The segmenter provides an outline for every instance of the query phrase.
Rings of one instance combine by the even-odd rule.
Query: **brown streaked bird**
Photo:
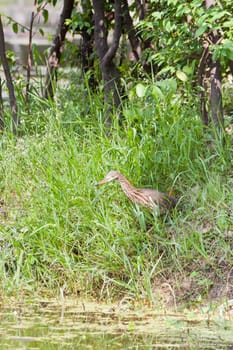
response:
[[[158,207],[162,210],[161,211],[173,209],[177,204],[178,200],[172,196],[168,194],[152,189],[145,188],[145,189],[140,188],[136,188],[130,184],[130,182],[118,171],[110,171],[105,177],[105,178],[99,181],[96,185],[100,185],[116,180],[120,183],[122,189],[128,198],[135,203],[146,206],[150,209],[154,209]]]

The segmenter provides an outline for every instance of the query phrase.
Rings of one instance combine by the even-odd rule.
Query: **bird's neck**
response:
[[[137,189],[133,186],[132,186],[130,182],[122,175],[120,175],[122,176],[118,178],[118,180],[120,184],[122,189],[126,195],[126,196],[130,198],[131,197],[130,194],[134,192]]]

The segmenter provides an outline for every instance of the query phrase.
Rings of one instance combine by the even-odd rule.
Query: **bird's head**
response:
[[[114,180],[118,180],[121,174],[119,173],[121,172],[115,171],[110,171],[103,179],[96,183],[96,186],[104,184],[110,182]]]

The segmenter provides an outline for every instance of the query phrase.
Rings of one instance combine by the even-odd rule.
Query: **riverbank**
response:
[[[166,94],[160,105],[147,104],[131,92],[131,98],[123,111],[124,116],[123,125],[119,125],[116,115],[110,135],[106,133],[100,96],[87,95],[81,88],[77,91],[77,77],[72,78],[69,86],[57,92],[55,104],[32,95],[30,109],[22,108],[20,112],[22,135],[16,139],[7,131],[1,134],[1,164],[0,168],[1,190],[1,259],[0,264],[1,282],[1,293],[9,295],[22,291],[32,294],[41,288],[57,293],[61,290],[66,295],[85,295],[102,300],[117,300],[127,297],[157,305],[160,301],[166,305],[198,305],[209,299],[231,300],[233,296],[232,250],[233,234],[232,204],[233,200],[232,157],[232,133],[226,133],[224,143],[214,138],[211,130],[205,130],[191,100],[186,102],[186,108],[175,92]],[[180,199],[180,208],[167,215],[159,217],[143,207],[138,207],[129,202],[116,183],[108,184],[98,189],[93,185],[111,170],[120,170],[137,187],[157,188],[168,193],[172,187],[175,196]]]

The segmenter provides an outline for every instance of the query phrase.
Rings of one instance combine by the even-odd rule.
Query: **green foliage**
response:
[[[91,33],[93,29],[93,25],[90,20],[91,19],[92,21],[92,7],[90,6],[89,5],[88,9],[83,12],[78,11],[77,7],[72,10],[72,14],[70,19],[66,19],[66,26],[67,24],[70,28],[73,34],[75,33],[79,33],[81,31],[85,29],[89,35]]]
[[[17,35],[18,31],[18,23],[14,22],[16,23],[13,23],[12,28],[15,34],[16,33]]]
[[[50,0],[46,1],[42,0],[36,0],[34,4],[35,8],[34,19],[40,14],[41,14],[43,18],[43,22],[45,25],[48,21],[49,17],[49,12],[47,8],[46,10],[46,6],[49,4],[53,4],[51,5],[55,6],[57,2],[57,0]],[[26,32],[30,31],[30,28],[16,21],[15,20],[15,19],[9,16],[6,16],[3,14],[0,15],[4,17],[7,19],[8,24],[10,24],[12,25],[12,29],[15,34],[18,34],[20,27],[21,32]],[[39,31],[42,36],[44,36],[44,32],[42,28],[38,28]]]
[[[44,23],[45,25],[48,21],[49,14],[47,9],[43,9],[42,11],[42,15],[44,19]]]
[[[221,43],[215,48],[213,55],[213,59],[215,60],[220,59],[221,62],[227,64],[225,63],[229,60],[233,60],[233,40],[225,39],[223,39]]]
[[[187,91],[185,97],[179,91],[179,83],[174,78],[159,82],[149,82],[132,87],[129,102],[123,108],[124,118],[120,127],[116,116],[109,137],[104,130],[103,108],[100,97],[81,87],[77,90],[76,80],[72,80],[68,87],[61,90],[56,102],[43,101],[33,95],[30,112],[21,104],[22,135],[17,141],[8,133],[1,134],[0,182],[2,203],[0,216],[1,248],[0,273],[2,289],[7,292],[25,289],[31,291],[46,288],[56,292],[61,288],[67,293],[82,293],[111,298],[128,295],[160,303],[158,285],[167,280],[177,292],[177,299],[196,301],[213,287],[220,274],[222,284],[227,283],[227,272],[232,266],[232,248],[229,240],[232,224],[232,180],[230,176],[232,166],[230,138],[226,138],[224,147],[218,142],[209,145],[197,112],[195,97]],[[97,189],[94,184],[111,169],[120,170],[137,186],[154,187],[167,192],[171,187],[180,199],[182,209],[164,217],[153,216],[147,209],[136,207],[128,201],[116,182]],[[187,291],[181,288],[184,275],[194,287]],[[225,266],[226,276],[220,267]]]
[[[224,1],[208,9],[204,8],[203,1],[198,0],[194,0],[177,5],[177,1],[159,0],[151,1],[149,15],[144,21],[139,22],[138,27],[143,38],[151,41],[154,46],[154,50],[147,51],[146,56],[149,60],[157,64],[159,68],[159,75],[174,74],[178,75],[182,74],[182,79],[192,79],[192,75],[186,73],[187,77],[183,77],[183,67],[189,67],[193,72],[193,68],[197,66],[201,56],[203,42],[206,40],[208,35],[211,31],[216,30],[222,38],[216,45],[213,45],[214,59],[220,58],[223,61],[232,60],[232,21],[228,19],[232,17],[232,9],[228,2]]]

